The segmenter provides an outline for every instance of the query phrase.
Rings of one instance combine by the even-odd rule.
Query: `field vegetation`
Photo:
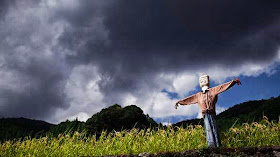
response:
[[[178,152],[187,150],[207,148],[207,145],[204,133],[204,128],[200,125],[191,125],[185,128],[183,127],[174,127],[170,126],[165,128],[161,127],[153,129],[135,129],[119,131],[102,132],[100,136],[93,135],[89,135],[85,132],[70,134],[66,133],[55,136],[50,134],[40,138],[36,138],[26,137],[22,139],[10,140],[0,143],[0,156],[91,156],[118,155],[129,154],[134,155],[139,154],[144,152],[148,153],[171,152]],[[221,132],[222,146],[225,147],[238,147],[273,146],[280,146],[280,121],[268,121],[265,116],[262,121],[258,123],[254,122],[249,124],[245,123],[240,126],[232,127],[229,129]]]

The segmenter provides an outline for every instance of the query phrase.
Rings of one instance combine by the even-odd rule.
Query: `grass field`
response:
[[[129,131],[113,132],[109,133],[103,132],[99,139],[97,140],[96,136],[87,137],[84,133],[80,133],[76,132],[72,137],[66,134],[55,137],[50,136],[44,137],[38,139],[34,138],[27,138],[20,140],[7,141],[0,144],[0,156],[93,156],[112,155],[137,154],[145,152],[149,153],[168,152],[178,152],[186,150],[206,148],[207,146],[203,127],[199,125],[194,126],[190,126],[186,129],[177,127],[176,128],[168,127],[167,129],[141,130],[133,129]],[[276,122],[269,122],[266,118],[262,122],[249,124],[246,123],[238,127],[233,127],[226,131],[221,133],[221,139],[223,147],[273,146],[280,145],[280,121]]]

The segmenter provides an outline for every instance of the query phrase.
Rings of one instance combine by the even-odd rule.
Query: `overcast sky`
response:
[[[235,104],[250,100],[267,98],[280,95],[280,75],[279,71],[280,55],[279,47],[280,39],[280,0],[208,0],[91,0],[24,0],[0,0],[0,117],[24,117],[45,120],[49,122],[56,123],[77,117],[81,120],[85,120],[103,108],[117,103],[123,106],[135,104],[143,109],[145,114],[148,114],[159,122],[175,122],[183,119],[201,117],[198,105],[181,106],[175,111],[174,104],[177,100],[199,91],[198,77],[203,74],[210,75],[211,87],[235,78],[240,78],[243,86],[234,86],[233,89],[221,95],[218,102],[217,112],[220,112]]]

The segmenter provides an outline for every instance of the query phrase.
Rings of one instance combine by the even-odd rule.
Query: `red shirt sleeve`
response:
[[[188,105],[198,103],[198,94],[193,94],[195,95],[192,95],[184,99],[178,101],[179,104],[184,105]]]
[[[233,84],[234,86],[236,82],[233,80],[232,81],[222,84],[212,88],[210,89],[215,93],[213,94],[217,95],[227,90],[233,86]]]

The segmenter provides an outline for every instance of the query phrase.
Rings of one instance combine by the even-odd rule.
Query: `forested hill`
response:
[[[109,107],[105,109],[103,109],[99,112],[95,114],[90,118],[86,121],[86,130],[90,133],[101,134],[102,130],[112,131],[113,130],[120,131],[124,129],[130,129],[135,128],[144,129],[142,128],[156,127],[157,123],[151,118],[147,115],[144,114],[142,109],[134,105],[127,106],[123,108],[119,105],[115,104],[115,105]]]
[[[43,135],[50,130],[51,127],[55,126],[55,125],[48,123],[44,121],[38,120],[33,120],[21,117],[22,118],[1,118],[0,121],[0,140],[3,140],[15,138],[19,138],[27,136],[38,136]]]
[[[0,141],[8,139],[18,138],[28,136],[44,136],[47,134],[51,134],[56,136],[61,133],[72,133],[75,131],[80,131],[85,130],[90,133],[100,133],[103,129],[108,131],[115,130],[130,129],[133,127],[141,128],[157,126],[157,123],[151,118],[143,113],[142,109],[134,105],[128,106],[123,108],[119,105],[116,104],[104,109],[99,112],[95,114],[85,122],[81,122],[77,120],[71,121],[68,120],[57,125],[52,124],[42,121],[26,119],[27,118],[4,118],[0,119]],[[270,120],[278,120],[280,113],[280,96],[276,98],[272,98],[265,100],[258,100],[245,102],[234,106],[221,113],[216,117],[219,127],[223,130],[228,128],[234,125],[239,125],[246,122],[259,121],[263,119],[263,116],[265,116]],[[199,124],[203,125],[203,119],[196,119],[194,120],[189,120],[180,122],[173,125],[178,126],[185,126],[189,124]]]
[[[22,138],[27,136],[36,137],[44,136],[48,134],[52,136],[57,136],[62,133],[71,134],[76,131],[80,132],[85,131],[92,134],[100,134],[103,129],[108,131],[115,130],[130,129],[134,127],[142,129],[142,128],[153,127],[157,126],[157,123],[151,118],[147,115],[144,114],[142,109],[134,105],[128,106],[123,108],[119,105],[115,104],[107,108],[102,109],[101,111],[95,114],[85,122],[81,122],[77,119],[73,121],[66,120],[57,125],[52,124],[42,121],[26,119],[27,118],[4,118],[0,119],[0,141],[16,138]]]
[[[233,125],[239,125],[243,123],[250,122],[254,122],[252,121],[258,122],[262,120],[265,115],[269,120],[279,120],[280,112],[280,95],[276,98],[272,97],[272,98],[265,100],[257,100],[245,102],[234,106],[217,115],[216,119],[218,124],[221,129],[226,129],[232,126]],[[180,122],[175,124],[177,126],[181,126],[181,125],[185,126],[189,124],[203,124],[203,119],[195,119],[193,120],[189,120]]]

